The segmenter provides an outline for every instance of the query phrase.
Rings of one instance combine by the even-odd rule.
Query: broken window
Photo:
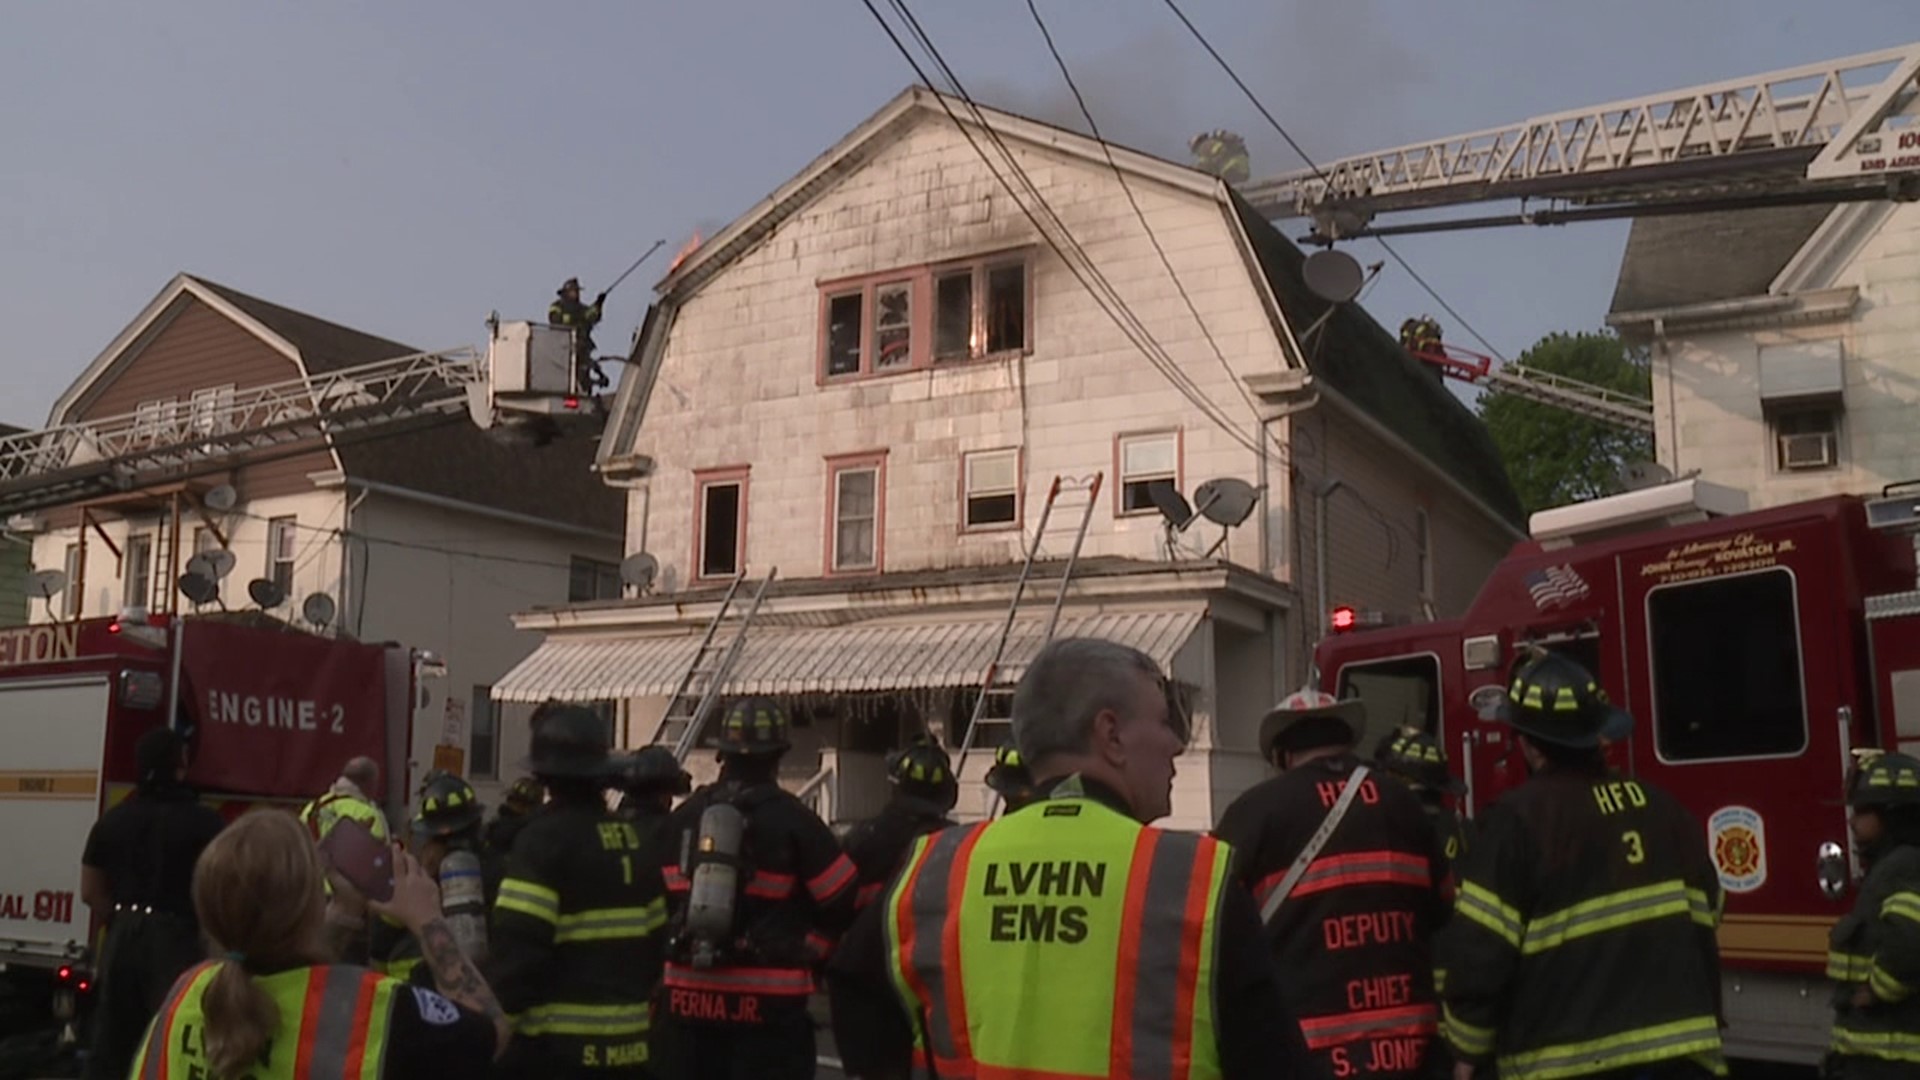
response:
[[[1179,487],[1179,438],[1177,432],[1158,432],[1119,436],[1117,453],[1121,478],[1120,493],[1120,510],[1121,514],[1155,512],[1156,508],[1151,496],[1150,485],[1156,481],[1167,481]]]
[[[881,462],[875,458],[838,465],[832,472],[832,545],[829,566],[832,571],[874,570],[879,567],[881,494]]]
[[[697,541],[699,563],[697,576],[703,578],[730,577],[738,574],[743,560],[746,476],[737,472],[732,476],[702,480],[699,485],[700,501],[699,535]]]
[[[989,354],[1026,349],[1027,310],[1026,267],[1023,262],[992,267],[987,272],[985,324],[986,329],[985,352]]]
[[[969,269],[941,275],[935,279],[936,324],[935,329],[935,360],[968,358],[973,355],[974,340],[973,270]]]
[[[858,373],[861,369],[863,321],[863,297],[860,292],[831,297],[828,302],[826,374],[831,377]]]
[[[875,290],[874,334],[875,370],[888,370],[910,366],[913,362],[911,309],[912,283],[903,281],[878,286]]]
[[[1019,452],[1016,448],[967,454],[964,459],[965,527],[969,529],[995,528],[1016,524],[1018,515],[1019,473]]]

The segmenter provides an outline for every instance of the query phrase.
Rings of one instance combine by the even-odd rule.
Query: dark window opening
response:
[[[708,483],[702,488],[703,508],[700,573],[701,577],[722,577],[738,574],[742,510],[741,497],[742,487],[738,482]]]
[[[1677,761],[1791,755],[1807,747],[1807,729],[1802,690],[1802,668],[1793,577],[1783,569],[1659,588],[1648,595],[1655,734],[1661,758]]]
[[[861,370],[861,345],[863,325],[863,297],[859,292],[830,298],[828,305],[828,330],[826,372],[829,376],[856,374]]]
[[[1346,664],[1340,671],[1337,696],[1343,699],[1356,697],[1364,701],[1368,729],[1385,741],[1401,728],[1413,728],[1437,735],[1440,701],[1440,673],[1437,659],[1431,656],[1415,656],[1379,661]]]
[[[1026,345],[1026,269],[1024,263],[991,268],[987,274],[986,351],[990,353],[1024,349]]]
[[[574,603],[608,599],[617,599],[621,596],[622,584],[617,565],[575,555],[570,561],[568,601]]]
[[[474,779],[494,779],[498,774],[499,724],[501,712],[500,703],[491,699],[491,686],[475,685],[472,690],[470,721],[470,759],[468,773]]]
[[[969,270],[938,277],[935,287],[935,359],[965,359],[973,354],[973,273]]]

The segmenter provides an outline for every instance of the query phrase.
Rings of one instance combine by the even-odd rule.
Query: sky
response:
[[[482,344],[488,313],[539,318],[560,280],[578,274],[591,296],[658,238],[667,246],[610,299],[602,346],[618,348],[638,324],[665,259],[698,228],[709,234],[765,196],[915,79],[859,0],[520,0],[330,0],[326,3],[249,0],[19,0],[9,4],[0,61],[0,422],[41,427],[53,400],[180,270],[424,349]],[[1493,126],[1535,115],[1839,57],[1920,39],[1911,0],[1608,0],[1180,0],[1182,6],[1305,149],[1320,160]],[[1247,135],[1256,176],[1291,170],[1300,163],[1158,0],[1036,0],[1107,137],[1181,160],[1191,133],[1223,126]],[[1449,303],[1509,357],[1550,331],[1599,328],[1608,305],[1627,226],[1609,223],[1405,237],[1394,244]],[[1076,116],[1023,0],[912,0],[912,9],[970,90],[984,101],[1060,122]],[[1386,325],[1438,306],[1391,262],[1363,299]],[[1364,264],[1382,258],[1374,243],[1351,248]]]

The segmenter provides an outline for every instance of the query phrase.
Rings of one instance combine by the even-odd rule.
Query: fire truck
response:
[[[1437,735],[1469,787],[1462,809],[1471,815],[1526,778],[1510,732],[1493,718],[1514,668],[1540,648],[1565,654],[1594,671],[1611,699],[1637,718],[1632,739],[1608,749],[1617,767],[1675,794],[1699,820],[1727,897],[1721,931],[1729,1052],[1750,1059],[1813,1063],[1825,1048],[1830,1018],[1824,974],[1828,930],[1843,913],[1851,838],[1841,790],[1856,748],[1920,749],[1920,590],[1916,589],[1915,544],[1920,541],[1920,489],[1876,497],[1838,496],[1747,512],[1742,492],[1687,478],[1534,515],[1531,532],[1496,568],[1463,618],[1390,627],[1377,615],[1342,608],[1315,654],[1314,679],[1325,691],[1364,698],[1374,730],[1414,725]]]
[[[402,646],[366,644],[305,632],[259,614],[151,617],[130,611],[122,616],[0,629],[0,737],[7,749],[0,771],[0,836],[14,838],[0,864],[0,971],[15,1001],[44,1002],[56,1022],[74,1021],[92,986],[91,958],[99,923],[80,899],[81,853],[99,815],[128,796],[137,781],[133,747],[142,734],[168,723],[189,735],[193,749],[189,781],[228,818],[262,803],[296,808],[326,789],[346,759],[363,754],[381,763],[389,808],[405,805],[408,754],[416,707],[435,671],[435,657]]]

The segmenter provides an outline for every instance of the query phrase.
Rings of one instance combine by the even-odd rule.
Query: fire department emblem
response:
[[[1722,886],[1729,893],[1744,893],[1758,890],[1766,881],[1766,867],[1764,821],[1758,812],[1744,806],[1727,806],[1716,811],[1708,820],[1709,844]]]

